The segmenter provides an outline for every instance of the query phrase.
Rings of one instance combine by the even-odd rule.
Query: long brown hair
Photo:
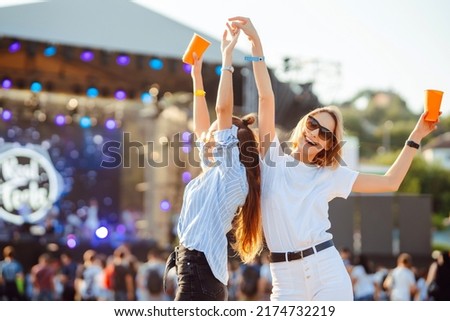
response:
[[[245,203],[239,210],[233,222],[234,232],[234,240],[232,244],[233,249],[238,253],[244,263],[247,263],[253,260],[255,256],[261,252],[263,244],[262,221],[260,207],[261,188],[260,187],[261,180],[259,162],[258,144],[255,134],[249,126],[254,123],[256,119],[254,115],[247,115],[241,118],[233,116],[233,124],[238,127],[238,131],[237,135],[239,140],[240,160],[246,169],[246,173],[249,189]]]

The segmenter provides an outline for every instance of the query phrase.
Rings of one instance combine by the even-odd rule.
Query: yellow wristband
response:
[[[204,90],[199,90],[201,89],[197,90],[196,90],[194,94],[196,96],[201,96],[205,97],[206,93]]]

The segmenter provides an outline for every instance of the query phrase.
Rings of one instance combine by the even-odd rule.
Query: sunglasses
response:
[[[323,140],[327,141],[332,140],[336,140],[336,138],[332,131],[331,131],[325,127],[322,126],[318,121],[318,120],[311,116],[308,116],[306,122],[306,127],[311,131],[315,131],[313,130],[319,129],[318,136]]]

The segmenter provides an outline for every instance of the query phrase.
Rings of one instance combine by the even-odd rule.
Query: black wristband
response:
[[[406,143],[407,146],[417,149],[419,149],[420,145],[417,143],[411,140],[408,140]]]

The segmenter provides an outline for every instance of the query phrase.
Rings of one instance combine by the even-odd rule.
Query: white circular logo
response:
[[[58,200],[62,186],[61,182],[62,178],[53,165],[46,151],[37,145],[27,146],[17,146],[10,144],[0,150],[0,219],[18,225],[26,223],[34,224],[46,217],[53,204]]]

